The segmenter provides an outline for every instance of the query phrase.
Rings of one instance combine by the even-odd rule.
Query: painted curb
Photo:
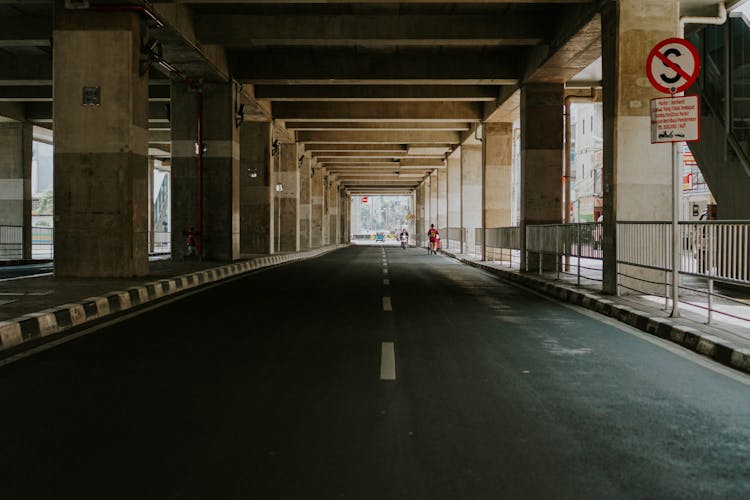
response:
[[[8,349],[17,348],[25,343],[38,340],[51,335],[60,333],[83,324],[139,306],[147,304],[166,296],[173,295],[207,284],[217,282],[256,270],[285,263],[313,258],[346,246],[347,245],[335,245],[319,249],[295,253],[258,257],[253,259],[165,279],[146,283],[140,286],[131,287],[126,290],[109,292],[101,296],[92,297],[73,303],[63,305],[0,322],[0,355]]]
[[[443,249],[442,253],[470,266],[489,272],[508,281],[515,282],[563,301],[575,304],[615,319],[650,334],[672,342],[734,369],[750,374],[750,349],[743,349],[723,339],[716,337],[692,327],[677,324],[664,317],[654,317],[643,311],[627,306],[618,304],[602,296],[565,285],[551,282],[535,276],[522,274],[518,272],[500,269],[478,262],[459,257]]]

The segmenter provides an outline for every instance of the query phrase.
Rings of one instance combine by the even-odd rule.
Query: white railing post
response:
[[[559,280],[559,267],[560,257],[559,246],[560,240],[560,226],[556,224],[555,229],[555,262],[556,280]]]
[[[581,227],[580,223],[576,225],[577,231],[577,285],[581,285],[581,248]]]

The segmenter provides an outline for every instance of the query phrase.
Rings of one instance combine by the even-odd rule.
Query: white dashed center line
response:
[[[383,342],[381,348],[381,356],[380,379],[383,380],[396,380],[394,342]]]
[[[385,278],[384,277],[383,284],[386,285],[390,285],[390,283],[389,279]]]
[[[386,311],[392,311],[391,297],[387,296],[386,296],[384,297],[383,298],[383,310]]]

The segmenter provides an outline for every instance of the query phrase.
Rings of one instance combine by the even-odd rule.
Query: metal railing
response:
[[[680,288],[707,297],[707,305],[702,305],[682,298],[681,302],[706,310],[709,324],[715,313],[746,321],[750,319],[716,309],[715,298],[746,307],[748,302],[717,293],[714,286],[716,282],[750,287],[750,221],[701,221],[679,223],[680,242],[679,272],[682,277]],[[669,299],[670,275],[672,268],[672,240],[671,223],[660,221],[622,221],[617,223],[617,245],[618,287],[650,295],[663,295],[667,308]],[[601,223],[527,225],[526,232],[526,254],[555,255],[556,279],[562,273],[572,274],[571,267],[575,267],[578,285],[582,277],[591,280],[601,280],[601,272],[603,229]],[[648,269],[660,272],[656,274],[633,272],[633,268]],[[698,287],[703,279],[707,283],[705,288]],[[641,288],[636,288],[635,282],[642,282]],[[655,293],[644,288],[664,291]],[[541,257],[539,273],[543,273]],[[686,277],[696,278],[689,283]]]
[[[520,227],[501,227],[497,228],[477,228],[474,230],[475,238],[475,243],[473,251],[475,256],[481,257],[483,243],[486,236],[486,260],[498,262],[507,263],[510,268],[516,265],[520,265],[521,233]]]
[[[458,227],[450,227],[445,229],[445,234],[441,230],[442,239],[441,237],[442,247],[454,252],[463,252],[461,247],[462,243],[466,241],[466,236],[467,232],[466,228]]]
[[[4,225],[0,227],[0,260],[22,260],[24,255],[23,248],[23,226],[8,226]],[[32,242],[31,255],[32,259],[52,259],[54,254],[54,229],[46,227],[32,227]]]
[[[542,255],[555,255],[555,274],[558,279],[560,273],[573,274],[572,268],[575,268],[576,281],[579,285],[582,278],[601,282],[601,266],[595,263],[603,259],[603,225],[598,221],[588,223],[532,225],[526,227],[526,254],[535,253]],[[541,257],[539,261],[541,274],[543,261]]]

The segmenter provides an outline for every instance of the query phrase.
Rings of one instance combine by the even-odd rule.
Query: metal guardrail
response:
[[[707,295],[707,306],[690,304],[707,310],[707,322],[711,322],[712,314],[716,312],[746,321],[750,320],[714,309],[714,297],[720,297],[731,302],[744,305],[748,303],[715,293],[714,289],[715,281],[750,287],[750,221],[701,221],[679,223],[680,241],[679,274],[685,276],[690,276],[706,280],[707,290],[691,288],[681,284],[680,288]],[[668,300],[668,277],[672,267],[671,223],[659,221],[623,221],[617,223],[617,263],[630,266],[664,272],[662,281],[652,281],[618,271],[618,275],[634,280],[644,281],[653,285],[665,285],[664,299]],[[564,269],[569,257],[578,257],[577,274],[580,285],[581,269],[595,269],[581,266],[581,259],[603,260],[601,245],[603,229],[600,223],[561,224],[526,226],[526,253],[551,254],[556,256],[556,274],[559,278],[561,257],[567,260],[561,264]]]
[[[8,226],[4,225],[0,227],[0,260],[19,260],[23,259],[23,226]],[[32,249],[31,253],[32,259],[52,259],[54,254],[54,232],[53,228],[43,227],[32,227]]]
[[[467,228],[457,227],[450,227],[443,230],[446,232],[440,231],[442,236],[441,241],[442,247],[455,252],[462,252],[462,242],[466,241]]]

